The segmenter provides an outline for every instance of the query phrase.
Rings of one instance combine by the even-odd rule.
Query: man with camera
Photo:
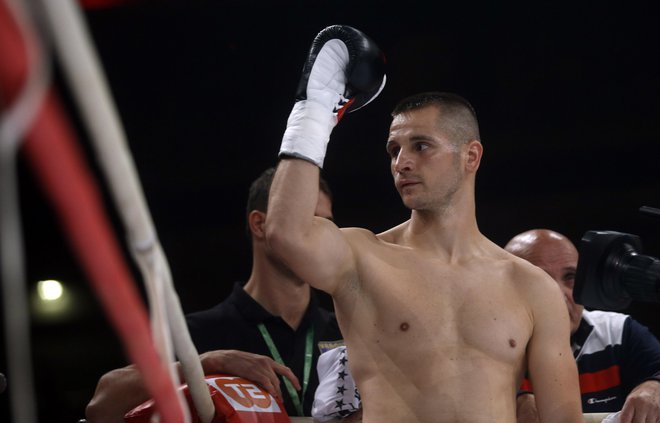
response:
[[[517,235],[506,244],[505,250],[526,260],[546,271],[558,284],[563,292],[570,318],[571,330],[571,345],[578,367],[583,409],[584,413],[620,412],[620,423],[660,422],[660,343],[648,329],[627,315],[614,312],[585,310],[583,306],[574,302],[573,287],[578,261],[578,250],[566,236],[547,229],[533,229]],[[518,397],[518,421],[522,423],[538,421],[532,386],[526,379]]]

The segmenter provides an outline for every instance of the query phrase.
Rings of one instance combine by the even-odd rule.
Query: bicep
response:
[[[354,270],[354,256],[350,241],[345,231],[340,229],[332,222],[322,218],[316,217],[311,230],[304,241],[298,247],[295,253],[286,255],[283,259],[295,274],[301,279],[316,288],[332,294],[337,287],[346,276]]]
[[[556,286],[549,285],[535,295],[540,296],[534,302],[534,330],[528,346],[528,369],[535,394],[539,413],[543,420],[554,421],[560,421],[559,416],[581,416],[581,403],[577,367],[570,346],[570,325],[567,310],[560,293]]]

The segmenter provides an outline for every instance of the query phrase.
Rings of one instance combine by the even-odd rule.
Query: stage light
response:
[[[74,317],[79,306],[75,300],[75,292],[63,282],[56,280],[42,280],[37,283],[32,292],[31,305],[33,319],[38,323],[58,323],[66,321]]]
[[[62,284],[58,281],[54,280],[45,280],[43,281],[39,281],[37,285],[37,290],[39,297],[42,301],[56,301],[62,298],[64,294],[64,288]]]

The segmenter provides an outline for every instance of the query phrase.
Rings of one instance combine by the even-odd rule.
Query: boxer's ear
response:
[[[476,172],[480,165],[481,158],[483,154],[483,145],[477,140],[472,140],[467,143],[465,147],[466,155],[466,169],[470,172]]]
[[[248,218],[248,224],[250,231],[251,235],[256,239],[263,239],[265,235],[264,227],[265,225],[266,214],[258,210],[254,210],[249,213]]]

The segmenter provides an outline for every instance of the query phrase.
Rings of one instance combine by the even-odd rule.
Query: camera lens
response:
[[[579,254],[574,293],[574,301],[587,307],[605,310],[622,310],[629,306],[633,300],[647,302],[660,302],[660,260],[650,256],[640,254],[641,242],[638,236],[614,231],[588,231],[582,238],[579,249]]]

